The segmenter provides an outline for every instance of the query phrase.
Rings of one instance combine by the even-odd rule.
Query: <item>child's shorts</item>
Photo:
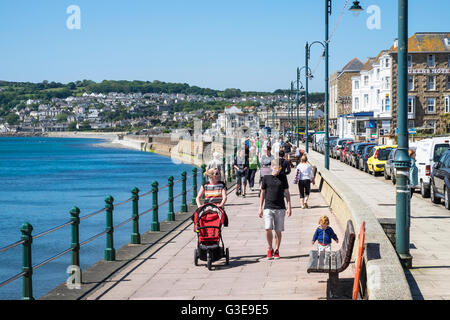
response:
[[[274,230],[278,232],[284,231],[284,222],[286,211],[285,209],[264,209],[263,215],[265,223],[265,230]]]
[[[331,252],[331,246],[330,244],[326,245],[324,245],[318,244],[318,247],[319,255],[321,251],[330,252]]]

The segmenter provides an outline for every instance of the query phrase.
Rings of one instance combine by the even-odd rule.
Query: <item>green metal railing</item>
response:
[[[30,223],[23,224],[21,228],[21,240],[0,249],[1,253],[22,245],[22,272],[19,273],[0,283],[0,288],[18,279],[23,278],[23,289],[22,300],[34,300],[33,295],[33,271],[72,251],[72,265],[78,267],[79,273],[77,280],[81,282],[80,253],[80,248],[90,242],[106,234],[106,245],[104,256],[104,261],[115,261],[114,234],[115,230],[132,221],[131,244],[141,244],[141,236],[139,232],[139,219],[144,215],[152,212],[152,216],[151,231],[160,231],[158,212],[161,207],[168,203],[168,221],[175,221],[174,204],[174,200],[181,196],[181,207],[180,212],[188,212],[187,197],[187,193],[192,191],[192,205],[196,205],[196,198],[198,193],[197,178],[198,169],[194,168],[189,178],[193,178],[193,186],[186,191],[187,173],[183,172],[180,179],[175,182],[172,176],[168,178],[168,184],[160,188],[157,181],[153,182],[152,186],[152,190],[146,193],[139,195],[140,190],[136,187],[132,189],[130,198],[118,204],[114,204],[114,198],[111,196],[106,197],[104,208],[80,218],[80,209],[74,206],[70,211],[70,221],[34,236],[32,235],[33,227]],[[70,225],[71,227],[71,244],[69,248],[35,265],[32,264],[32,244],[34,240],[56,231]],[[104,231],[91,237],[80,243],[79,232],[81,222],[87,219],[104,212],[106,213],[106,227]],[[132,201],[131,217],[117,225],[114,226],[113,219],[115,209],[128,203]],[[152,208],[139,213],[139,200],[152,194]],[[162,203],[158,203],[158,192],[168,187],[168,200]],[[176,196],[173,195],[174,184],[182,182],[182,192]],[[232,175],[228,165],[228,178]],[[202,173],[204,173],[206,166],[202,164]],[[205,182],[204,175],[201,182]]]

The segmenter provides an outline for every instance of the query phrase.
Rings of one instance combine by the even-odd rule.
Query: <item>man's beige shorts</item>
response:
[[[274,230],[278,232],[284,231],[284,223],[286,211],[285,209],[264,209],[263,214],[264,219],[265,223],[265,230]]]

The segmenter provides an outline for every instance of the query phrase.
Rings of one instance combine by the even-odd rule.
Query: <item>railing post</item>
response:
[[[131,238],[131,244],[141,244],[141,242],[139,230],[139,213],[138,208],[139,196],[139,192],[140,190],[136,187],[131,190],[132,198],[132,212],[133,224]]]
[[[185,170],[182,174],[182,197],[181,212],[188,212],[187,205],[187,204],[186,194],[187,196],[186,187],[187,174]]]
[[[205,175],[206,169],[206,165],[204,164],[201,165],[202,173],[202,185],[203,187],[206,183],[206,179]],[[202,200],[206,199],[204,197],[204,195],[203,193]]]
[[[193,174],[193,190],[192,205],[196,205],[197,189],[198,188],[197,183],[197,168],[193,168],[192,172]]]
[[[105,261],[115,261],[115,253],[113,237],[114,230],[113,225],[113,216],[114,204],[113,206],[114,199],[112,196],[108,196],[105,200],[106,216],[106,247],[104,257]]]
[[[174,184],[174,177],[172,176],[171,175],[168,179],[168,187],[169,185],[168,194],[169,206],[168,217],[168,221],[175,221],[174,206],[173,190]]]
[[[72,242],[71,240],[72,256],[72,265],[78,267],[80,273],[79,278],[81,282],[81,278],[80,255],[79,231],[80,218],[79,217],[80,213],[80,209],[77,207],[73,207],[70,212],[72,225],[71,230],[71,234]],[[75,270],[72,270],[72,276],[75,272]]]
[[[22,225],[21,230],[22,235],[20,240],[24,241],[23,246],[22,254],[23,262],[22,271],[25,272],[23,279],[23,295],[22,300],[34,300],[33,296],[32,283],[32,275],[33,271],[32,264],[32,253],[31,248],[32,240],[32,232],[33,228],[31,224],[26,223]]]
[[[160,231],[160,228],[158,214],[158,185],[159,185],[157,181],[154,181],[152,185],[152,191],[153,209],[153,213],[152,220],[151,231]]]

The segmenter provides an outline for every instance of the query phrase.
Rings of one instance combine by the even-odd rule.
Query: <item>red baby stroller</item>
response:
[[[198,242],[197,249],[194,250],[194,262],[197,267],[198,265],[198,260],[207,261],[207,266],[210,271],[213,262],[225,257],[227,266],[229,263],[229,249],[224,247],[221,231],[223,226],[228,227],[228,219],[226,214],[223,209],[211,203],[207,203],[196,210],[192,218],[196,227],[198,238]],[[220,246],[220,242],[222,242],[222,246]]]

